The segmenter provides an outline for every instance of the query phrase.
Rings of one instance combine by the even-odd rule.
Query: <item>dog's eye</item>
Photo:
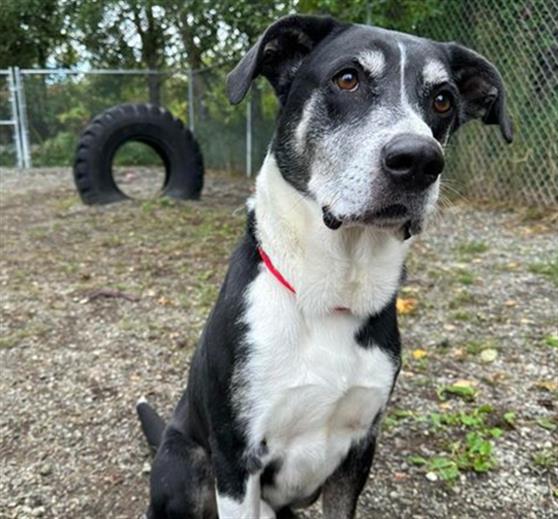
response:
[[[344,69],[336,75],[333,79],[335,83],[340,89],[348,91],[355,91],[358,87],[359,83],[358,76],[358,72],[354,69]]]
[[[452,110],[453,106],[452,98],[450,94],[446,92],[441,92],[436,95],[433,100],[433,107],[435,111],[439,114],[447,114]]]

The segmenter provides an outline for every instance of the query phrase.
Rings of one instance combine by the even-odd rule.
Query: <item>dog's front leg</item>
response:
[[[342,463],[326,481],[322,490],[322,498],[323,514],[325,519],[350,519],[354,518],[359,495],[367,481],[375,450],[376,437],[371,435],[364,440],[351,448],[347,456]]]
[[[221,463],[216,466],[216,490],[218,514],[219,519],[275,519],[276,515],[272,508],[266,503],[261,498],[260,472],[250,473],[235,463],[225,465]]]

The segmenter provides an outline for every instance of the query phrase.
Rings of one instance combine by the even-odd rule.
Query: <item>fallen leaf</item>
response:
[[[416,349],[412,351],[412,355],[414,359],[419,360],[427,356],[429,354],[423,349]]]
[[[498,351],[492,348],[488,348],[483,350],[480,354],[480,358],[482,362],[486,363],[490,363],[495,361],[498,355]]]
[[[474,387],[477,383],[477,382],[473,380],[459,379],[453,385],[452,383],[453,386],[468,387]]]
[[[412,314],[415,310],[417,305],[417,300],[414,298],[397,298],[396,304],[397,312],[402,315]]]
[[[550,380],[540,380],[535,383],[535,387],[538,389],[546,390],[547,391],[552,392],[558,389],[558,383]]]

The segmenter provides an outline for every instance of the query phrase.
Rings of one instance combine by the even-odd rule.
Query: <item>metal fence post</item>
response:
[[[194,116],[195,118],[194,99],[194,73],[191,67],[188,70],[188,123],[190,131],[194,134],[195,125]]]
[[[19,114],[19,123],[23,162],[23,168],[32,168],[31,158],[27,115],[27,111],[24,88],[19,67],[15,67],[13,68],[15,83],[15,93],[17,102],[17,106]]]
[[[23,155],[21,137],[19,113],[17,105],[16,85],[14,68],[10,67],[8,71],[8,83],[10,95],[10,101],[12,117],[14,142],[16,153],[17,166],[19,169],[23,168]]]
[[[251,89],[247,97],[246,112],[246,173],[247,177],[252,177],[252,98],[253,98]]]

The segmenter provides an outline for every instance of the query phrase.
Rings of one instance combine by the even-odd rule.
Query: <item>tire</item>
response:
[[[118,187],[113,178],[112,165],[115,154],[122,145],[130,141],[136,141],[149,145],[159,156],[165,165],[165,178],[162,195],[182,199],[199,199],[203,185],[204,170],[202,154],[197,143],[189,129],[185,128],[182,122],[165,109],[151,104],[122,104],[109,109],[94,118],[81,135],[77,147],[74,165],[74,180],[82,201],[87,204],[103,204],[129,199]]]

